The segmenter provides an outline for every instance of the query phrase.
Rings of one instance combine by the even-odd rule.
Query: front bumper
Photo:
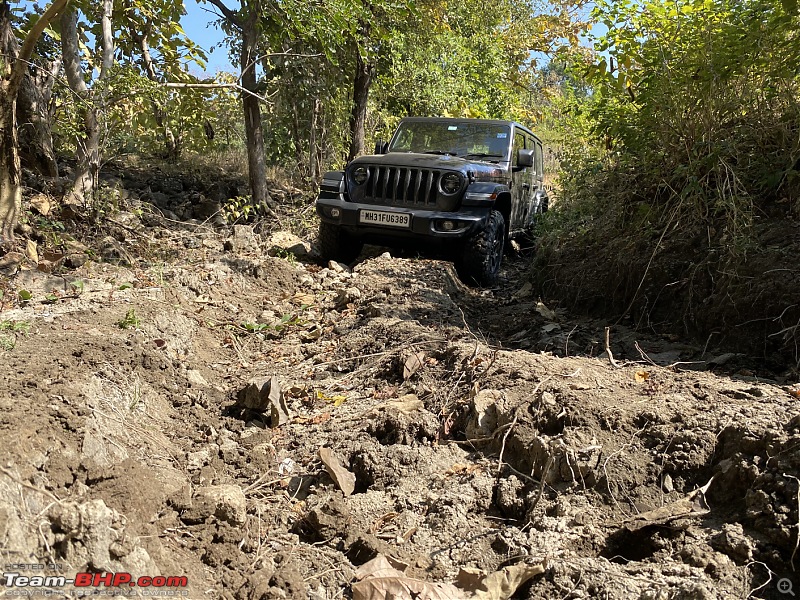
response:
[[[340,194],[335,197],[319,197],[316,202],[316,212],[322,221],[340,226],[350,235],[368,242],[373,241],[379,243],[392,240],[410,240],[446,242],[448,240],[462,240],[481,230],[485,225],[491,208],[481,206],[467,207],[455,212],[443,212],[403,207],[391,207],[357,203],[346,201]],[[363,210],[410,215],[410,227],[379,226],[361,223],[359,213]],[[455,225],[452,230],[443,230],[442,223],[449,221]],[[333,216],[338,209],[338,216]]]

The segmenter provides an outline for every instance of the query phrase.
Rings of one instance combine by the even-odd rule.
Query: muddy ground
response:
[[[105,571],[187,577],[190,598],[351,598],[356,569],[381,553],[414,580],[451,583],[465,566],[491,572],[520,562],[544,568],[512,596],[521,599],[577,598],[640,599],[776,598],[781,577],[800,586],[797,564],[800,458],[798,388],[790,373],[769,373],[745,356],[612,327],[608,357],[604,324],[551,309],[524,280],[529,257],[508,257],[501,287],[484,291],[463,287],[447,263],[396,256],[371,248],[352,269],[316,262],[303,240],[243,226],[224,230],[147,210],[119,213],[92,242],[81,267],[40,272],[30,257],[5,267],[0,396],[0,556],[5,572],[35,573],[33,565],[53,565],[63,574]],[[341,469],[325,467],[319,449],[329,448]],[[265,379],[272,378],[274,407],[266,403]]]

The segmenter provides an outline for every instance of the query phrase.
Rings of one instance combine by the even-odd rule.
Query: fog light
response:
[[[331,208],[330,211],[330,216],[334,218],[338,218],[339,217],[341,213],[340,209],[336,208]]]
[[[445,231],[451,231],[456,228],[455,227],[455,223],[452,221],[447,220],[449,221],[446,221],[442,222],[442,229]]]

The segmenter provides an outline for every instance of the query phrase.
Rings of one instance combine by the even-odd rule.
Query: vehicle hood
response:
[[[348,171],[358,165],[368,165],[391,166],[449,171],[458,171],[466,176],[471,171],[476,180],[482,181],[498,179],[502,178],[508,164],[504,162],[496,163],[491,163],[473,159],[465,159],[457,156],[398,152],[393,152],[382,155],[369,155],[356,158],[347,167]]]

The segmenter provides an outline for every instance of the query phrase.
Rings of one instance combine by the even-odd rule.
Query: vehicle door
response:
[[[544,187],[544,174],[543,151],[541,142],[538,139],[530,137],[527,141],[534,150],[534,166],[532,170],[530,183],[531,197],[531,206],[526,223],[526,227],[531,227],[536,219],[536,215],[542,212],[542,206],[546,193]]]
[[[523,131],[515,127],[513,136],[512,157],[512,179],[511,192],[512,196],[511,217],[510,222],[507,227],[509,233],[514,233],[524,229],[526,221],[528,217],[529,205],[528,199],[530,188],[530,169],[525,167],[519,167],[518,162],[518,154],[520,149],[526,149],[526,144],[525,135]]]

